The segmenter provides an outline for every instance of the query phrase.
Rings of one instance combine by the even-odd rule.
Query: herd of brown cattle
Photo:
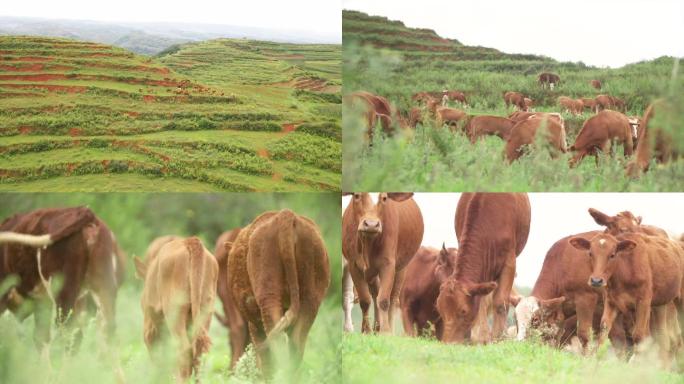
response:
[[[217,293],[223,305],[224,315],[215,315],[229,328],[233,367],[244,352],[248,342],[254,342],[258,365],[266,376],[273,372],[272,344],[286,334],[291,346],[290,360],[297,366],[302,357],[307,337],[330,282],[328,254],[317,225],[310,219],[285,210],[263,213],[245,227],[226,232],[218,238],[214,255],[195,237],[162,236],[149,245],[144,259],[135,258],[137,276],[144,281],[141,303],[144,319],[143,339],[151,353],[164,333],[169,334],[178,347],[177,376],[181,381],[198,372],[200,355],[209,349],[211,342],[208,333]],[[58,308],[57,323],[74,322],[85,306],[79,303],[91,295],[102,313],[108,336],[114,333],[116,291],[123,281],[125,256],[118,246],[111,230],[87,207],[67,208],[43,209],[12,216],[0,224],[0,281],[9,287],[0,298],[0,315],[7,309],[24,318],[30,315],[25,308],[32,308],[36,324],[35,340],[41,349],[50,341],[50,326],[53,304]],[[56,296],[52,297],[51,282],[55,275],[63,276],[63,283]],[[21,306],[24,301],[32,301],[34,306]]]
[[[531,209],[527,195],[520,193],[463,193],[455,213],[455,231],[459,245],[459,249],[421,247],[424,225],[420,210],[410,193],[380,193],[374,203],[369,193],[353,193],[343,217],[343,255],[345,259],[343,293],[344,331],[353,332],[351,312],[356,294],[362,313],[362,333],[392,333],[392,309],[400,307],[405,334],[411,336],[429,334],[446,343],[488,343],[508,335],[522,341],[534,335],[557,347],[565,347],[575,335],[585,354],[591,351],[589,347],[592,333],[597,336],[597,349],[608,337],[619,356],[636,356],[643,352],[644,340],[651,336],[656,341],[662,362],[667,367],[673,358],[681,353],[684,315],[684,239],[672,240],[662,228],[641,224],[642,219],[627,211],[611,216],[594,209],[588,209],[595,222],[606,228],[567,236],[557,241],[548,251],[537,281],[529,297],[522,297],[512,288],[516,270],[516,260],[527,243],[531,220]],[[506,330],[506,318],[510,306],[514,308],[516,326]],[[373,327],[368,312],[372,303],[375,315]]]
[[[535,143],[537,136],[547,143],[552,157],[569,151],[575,153],[569,161],[570,166],[576,166],[586,155],[594,155],[598,165],[598,153],[612,154],[611,147],[618,143],[624,146],[624,156],[637,155],[626,165],[626,173],[632,177],[637,177],[648,168],[652,159],[664,164],[678,154],[671,144],[672,138],[662,127],[653,122],[654,112],[667,108],[666,100],[657,100],[648,107],[642,118],[637,116],[625,116],[625,101],[610,95],[599,95],[594,98],[584,98],[574,99],[560,95],[558,102],[561,110],[580,116],[586,108],[596,113],[585,121],[577,136],[574,144],[568,147],[565,123],[560,113],[536,112],[531,111],[534,101],[520,92],[506,91],[503,96],[506,107],[514,106],[516,110],[507,117],[484,115],[470,115],[460,109],[445,106],[448,100],[461,103],[465,107],[469,107],[463,91],[445,90],[441,92],[418,92],[412,96],[412,101],[418,103],[406,112],[399,111],[384,97],[364,91],[354,92],[345,97],[348,103],[352,103],[362,110],[365,122],[367,139],[372,146],[373,129],[379,121],[384,132],[389,135],[397,129],[414,129],[418,123],[432,121],[439,127],[446,125],[455,131],[458,127],[474,143],[480,138],[490,135],[499,136],[505,143],[504,156],[510,163],[522,156],[529,146]],[[550,85],[551,89],[561,81],[557,74],[543,73],[537,78],[542,86]],[[601,82],[593,79],[590,84],[597,89],[601,89]]]

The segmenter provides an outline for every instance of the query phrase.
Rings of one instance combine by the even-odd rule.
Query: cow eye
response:
[[[354,194],[354,199],[358,200],[360,198],[360,194]]]
[[[608,257],[611,259],[613,259],[614,258],[616,254],[614,253],[613,253]]]
[[[382,201],[385,202],[387,201],[387,196],[383,196]]]

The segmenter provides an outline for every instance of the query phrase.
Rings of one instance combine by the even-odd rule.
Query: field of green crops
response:
[[[649,103],[658,98],[669,98],[673,105],[666,127],[673,135],[676,149],[684,150],[684,130],[681,123],[684,119],[684,80],[677,59],[667,56],[614,69],[588,67],[582,63],[560,63],[546,57],[503,53],[491,48],[465,46],[455,40],[443,39],[430,30],[406,28],[401,22],[353,11],[343,11],[343,94],[364,90],[386,97],[397,109],[404,112],[414,105],[410,96],[419,91],[459,90],[464,92],[469,102],[468,114],[508,116],[513,110],[506,108],[502,96],[505,91],[520,91],[535,101],[534,110],[540,112],[561,112],[556,100],[560,95],[576,98],[609,94],[625,100],[627,116],[641,116]],[[452,134],[437,126],[429,119],[415,130],[384,137],[378,133],[371,149],[364,141],[365,128],[358,112],[349,108],[344,110],[343,190],[498,191],[666,191],[681,190],[684,178],[684,163],[680,161],[651,167],[651,171],[636,181],[625,177],[624,167],[627,161],[621,156],[622,148],[616,148],[614,157],[603,156],[598,167],[590,157],[576,169],[568,169],[569,153],[552,160],[545,151],[532,151],[510,167],[504,160],[504,142],[495,137],[473,146],[462,134]],[[580,117],[563,113],[568,134],[568,147],[572,144],[583,122],[593,114],[586,110]],[[558,73],[562,83],[553,90],[540,88],[536,76],[543,71]],[[588,84],[593,79],[601,80],[604,88],[599,92]],[[458,104],[450,104],[456,108],[464,108]]]
[[[272,43],[247,40],[219,39],[177,46],[155,57],[139,56],[120,48],[99,44],[64,39],[2,36],[0,40],[0,190],[37,190],[49,186],[51,191],[95,190],[113,191],[104,186],[126,185],[120,180],[132,177],[150,179],[145,191],[156,191],[155,185],[183,184],[191,190],[195,184],[198,191],[212,189],[228,191],[286,191],[339,190],[341,175],[341,101],[340,46]],[[103,183],[96,185],[82,182],[84,176],[99,176]]]
[[[32,316],[21,321],[7,311],[0,316],[0,384],[39,383],[172,383],[176,350],[166,345],[162,351],[166,363],[153,364],[143,341],[143,319],[140,304],[142,282],[134,277],[133,256],[143,255],[149,242],[157,236],[169,234],[197,235],[213,253],[215,239],[223,231],[247,224],[261,212],[286,208],[313,219],[319,227],[329,253],[332,281],[309,336],[303,362],[296,376],[286,375],[288,367],[284,367],[275,374],[276,382],[309,383],[332,383],[341,381],[338,350],[342,334],[340,303],[341,238],[339,194],[268,194],[264,193],[198,194],[46,194],[0,194],[0,221],[13,214],[43,207],[87,205],[111,228],[128,257],[127,276],[117,295],[117,325],[115,341],[111,346],[105,343],[96,319],[92,318],[82,326],[83,336],[80,347],[75,351],[69,349],[74,334],[72,329],[53,329],[53,338],[49,350],[49,360],[34,347],[33,338],[34,325]],[[203,358],[203,368],[200,378],[203,383],[240,383],[260,381],[252,353],[240,361],[235,371],[229,370],[230,354],[227,330],[217,321],[213,321],[210,330],[213,347]],[[215,309],[222,313],[218,298]],[[7,289],[6,284],[1,284],[0,291]]]

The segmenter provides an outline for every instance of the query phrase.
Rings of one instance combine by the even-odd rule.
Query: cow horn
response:
[[[7,231],[2,231],[0,234],[0,243],[17,243],[34,247],[46,247],[52,244],[53,242],[50,234],[42,235],[31,235]]]

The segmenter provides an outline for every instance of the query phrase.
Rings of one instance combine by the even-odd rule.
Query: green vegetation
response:
[[[469,103],[468,114],[506,116],[513,111],[505,107],[502,95],[507,91],[518,91],[533,99],[537,112],[560,112],[556,99],[561,95],[576,98],[609,94],[625,100],[628,116],[641,116],[650,102],[659,97],[670,97],[675,107],[671,112],[669,128],[681,153],[684,149],[684,130],[680,129],[684,108],[684,77],[679,74],[678,60],[667,56],[614,69],[591,68],[581,63],[560,63],[546,57],[503,53],[491,48],[465,46],[456,41],[443,39],[430,30],[406,28],[402,23],[353,11],[343,11],[343,94],[365,90],[385,97],[403,113],[415,104],[410,97],[420,91],[460,90],[465,93]],[[629,180],[624,173],[625,158],[616,154],[613,159],[602,157],[600,167],[595,167],[593,159],[587,157],[578,169],[568,169],[569,153],[553,160],[543,151],[533,151],[511,166],[505,164],[503,156],[504,144],[499,138],[489,138],[483,143],[472,145],[459,133],[454,135],[434,126],[424,110],[425,124],[414,131],[402,132],[388,139],[377,132],[371,149],[364,141],[365,128],[363,121],[354,117],[360,114],[350,108],[344,110],[343,190],[504,191],[664,191],[681,190],[684,177],[684,165],[680,162],[655,166],[638,180]],[[592,115],[587,109],[580,117],[562,113],[566,123],[568,147],[572,144],[583,122]],[[558,73],[562,83],[553,90],[540,88],[536,76],[543,71]],[[603,89],[598,92],[588,84],[593,78],[603,82]],[[459,104],[451,104],[456,108],[464,108]],[[620,155],[622,147],[614,151]]]
[[[257,215],[267,210],[289,208],[314,220],[319,226],[329,254],[332,276],[332,283],[311,331],[298,377],[285,377],[283,371],[276,374],[277,382],[328,383],[340,381],[338,349],[342,334],[339,313],[341,283],[337,271],[341,270],[341,239],[339,194],[330,193],[278,194],[253,193],[215,194],[116,194],[10,194],[0,194],[0,220],[19,212],[24,212],[43,207],[87,205],[111,228],[122,248],[130,257],[143,255],[148,245],[155,237],[168,234],[198,235],[208,249],[213,251],[216,238],[223,231],[248,224]],[[96,320],[90,317],[82,326],[83,338],[77,351],[66,351],[74,335],[71,329],[53,329],[53,340],[50,346],[49,363],[33,345],[34,322],[30,317],[22,321],[8,313],[0,315],[0,382],[8,384],[33,382],[38,383],[171,383],[175,350],[170,347],[163,349],[169,364],[153,364],[143,342],[143,326],[140,298],[143,283],[134,277],[133,261],[129,259],[125,280],[117,295],[117,330],[114,344],[110,347],[105,344]],[[227,330],[215,319],[209,329],[213,344],[211,350],[203,356],[203,369],[200,376],[202,383],[235,383],[258,382],[253,358],[243,358],[235,372],[229,371],[230,351]],[[95,184],[102,180],[91,179],[83,182]],[[117,380],[117,370],[121,371],[122,381]],[[216,311],[223,312],[217,299]],[[67,177],[48,180],[53,181],[71,179]]]
[[[35,184],[34,181],[83,175],[107,175],[111,186],[126,186],[113,180],[140,175],[161,180],[192,181],[206,186],[197,190],[217,189],[238,191],[339,190],[341,171],[340,47],[335,45],[284,44],[244,40],[221,39],[175,46],[154,58],[139,56],[123,49],[100,44],[55,38],[2,36],[0,40],[0,190],[28,189],[21,184],[59,186],[67,184],[62,182]],[[274,171],[292,162],[306,165],[299,176],[308,182],[303,184]],[[290,157],[271,158],[268,147],[287,146]],[[315,152],[326,158],[316,159],[307,145],[316,138],[323,150]],[[225,170],[237,171],[239,182],[217,175]],[[90,190],[92,185],[69,185],[68,190]],[[154,183],[144,183],[152,188],[142,190],[155,191]],[[328,172],[335,172],[337,177],[329,177]]]

